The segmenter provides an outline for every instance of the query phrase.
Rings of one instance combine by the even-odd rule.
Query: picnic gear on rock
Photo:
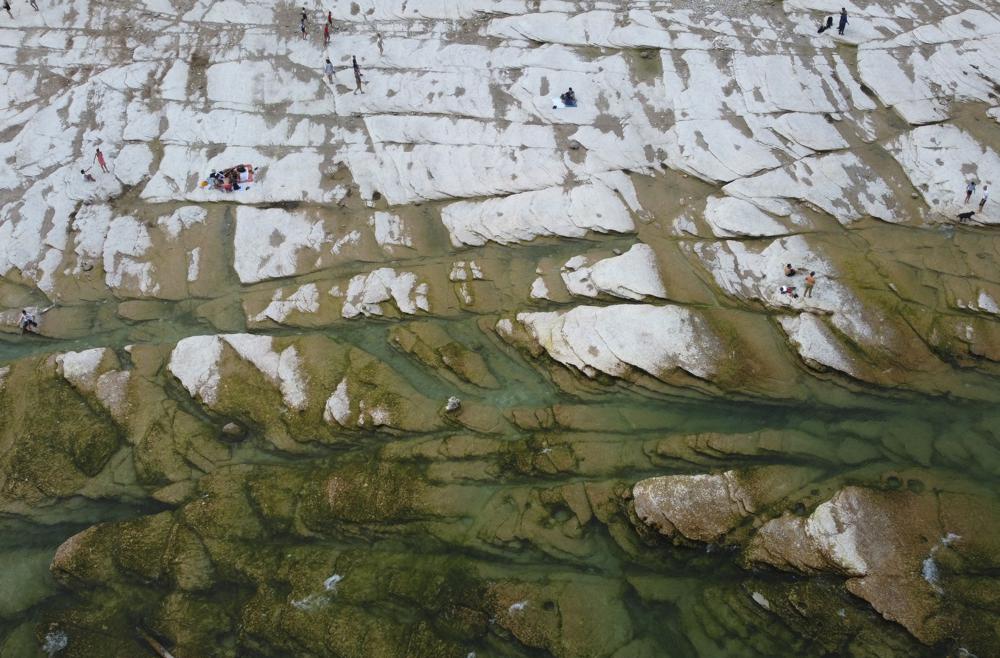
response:
[[[210,173],[207,180],[202,182],[201,187],[210,187],[213,189],[228,192],[250,189],[251,184],[255,182],[255,177],[253,165],[248,164],[240,164],[218,172],[214,170]]]

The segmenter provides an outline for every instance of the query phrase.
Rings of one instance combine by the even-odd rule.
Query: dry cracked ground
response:
[[[365,0],[305,5],[307,38],[299,34],[300,5],[249,0],[39,0],[39,11],[19,0],[0,24],[0,526],[0,657],[326,657],[994,656],[1000,654],[1000,274],[1000,200],[983,194],[1000,181],[1000,9],[990,0],[757,1]],[[231,194],[201,186],[211,169],[253,164],[255,182]],[[845,5],[849,21],[844,35],[816,28]],[[20,309],[36,314],[39,334],[19,335]],[[579,106],[563,108],[558,96],[572,86]],[[352,54],[360,64],[364,93],[355,93]],[[334,28],[329,46],[321,38],[328,11]],[[110,172],[93,162],[100,146]]]

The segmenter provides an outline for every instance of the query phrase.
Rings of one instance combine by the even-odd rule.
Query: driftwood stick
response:
[[[154,652],[162,658],[175,658],[166,649],[166,648],[140,627],[136,627],[136,630],[140,637],[151,647]]]

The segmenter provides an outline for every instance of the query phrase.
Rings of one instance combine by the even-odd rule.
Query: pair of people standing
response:
[[[969,203],[975,191],[977,184],[975,181],[969,181],[966,188],[966,194],[964,202],[965,204]],[[989,196],[989,189],[988,185],[984,185],[982,189],[982,196],[978,206],[978,209],[981,214]]]
[[[354,93],[364,93],[362,87],[362,75],[360,71],[360,67],[355,56],[352,55],[352,66],[356,83],[356,88]],[[333,83],[334,67],[330,59],[326,57],[324,71],[330,83]]]

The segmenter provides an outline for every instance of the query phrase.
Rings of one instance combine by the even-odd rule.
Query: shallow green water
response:
[[[489,366],[506,386],[493,392],[462,391],[463,400],[504,408],[579,404],[607,424],[593,429],[510,430],[497,439],[531,452],[584,442],[592,447],[568,466],[549,471],[514,469],[499,452],[477,457],[405,459],[453,508],[439,516],[431,509],[380,522],[340,525],[311,540],[276,532],[269,542],[283,550],[327,551],[350,565],[336,597],[321,599],[314,613],[318,621],[336,615],[343,605],[390,626],[437,619],[433,604],[384,588],[354,592],[355,583],[390,576],[402,583],[444,573],[473,573],[475,579],[514,579],[544,587],[586,584],[589,593],[600,592],[587,628],[565,627],[563,633],[610,633],[621,628],[624,613],[633,640],[621,656],[822,656],[824,644],[763,612],[749,599],[752,592],[793,585],[801,579],[771,571],[747,571],[737,566],[731,550],[709,547],[677,547],[622,538],[626,526],[591,520],[576,536],[554,539],[545,533],[567,521],[567,511],[549,510],[550,521],[524,523],[506,540],[494,530],[525,516],[524,506],[504,507],[504,500],[573,483],[617,483],[627,486],[647,476],[769,463],[819,466],[827,482],[882,481],[888,486],[921,488],[921,482],[891,474],[916,467],[992,486],[1000,469],[1000,412],[991,406],[911,395],[892,397],[874,392],[849,391],[833,383],[819,384],[820,399],[789,404],[713,399],[686,391],[652,393],[617,385],[571,394],[558,388],[522,355],[490,346],[472,320],[449,323],[452,334],[483,347]],[[86,599],[56,586],[44,567],[61,541],[94,522],[134,517],[162,506],[124,506],[114,501],[94,501],[70,512],[73,522],[45,525],[8,518],[0,541],[8,599],[26,601],[3,616],[0,631],[7,636],[1,656],[39,656],[40,629],[63,610],[120,596],[113,592],[87,594]],[[318,449],[316,456],[283,456],[252,436],[232,461],[276,467],[336,469],[383,460],[386,446],[413,442],[408,437],[360,434],[349,445]],[[408,383],[432,400],[446,398],[456,388],[388,346],[389,323],[371,322],[328,332],[389,362]],[[652,443],[684,435],[704,433],[741,434],[763,430],[796,437],[794,450],[691,454],[685,457],[653,454]],[[836,578],[810,584],[881,628],[904,655],[935,655],[843,593]],[[461,642],[478,656],[544,656],[548,652],[526,648],[496,623],[486,636]],[[84,340],[46,344],[47,350],[120,343],[128,327]],[[198,595],[208,601],[244,600],[249,591],[229,581]],[[5,341],[2,362],[43,350],[33,343]],[[193,324],[164,324],[161,337],[167,341],[202,332]],[[614,425],[623,410],[643,419],[637,427]],[[235,643],[236,630],[222,630],[217,637],[220,648]],[[154,601],[161,586],[151,582],[139,588]],[[270,650],[243,648],[247,655],[274,655]],[[457,427],[435,436],[471,435]],[[133,623],[144,619],[139,605]]]

